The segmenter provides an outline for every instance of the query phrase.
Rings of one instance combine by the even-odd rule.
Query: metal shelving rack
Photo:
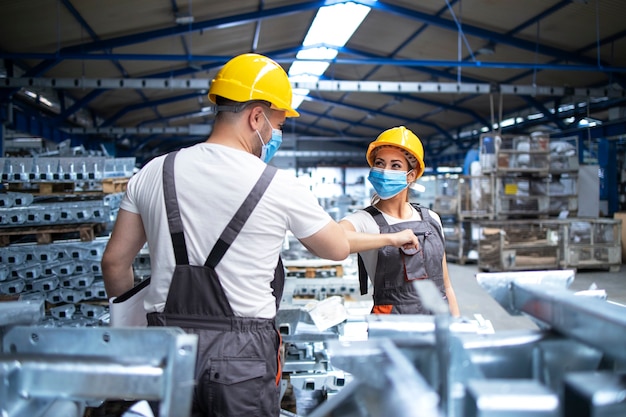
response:
[[[472,238],[472,226],[471,222],[461,220],[460,197],[459,188],[465,184],[465,179],[458,176],[450,176],[438,180],[437,189],[437,195],[434,201],[433,210],[438,213],[442,221],[443,230],[445,241],[445,247],[447,260],[463,264],[469,261],[477,259],[477,244]]]
[[[593,218],[572,218],[570,219],[546,219],[524,220],[488,221],[480,222],[480,236],[478,247],[479,257],[478,266],[482,271],[506,271],[552,269],[607,269],[614,273],[620,270],[622,260],[621,247],[621,219]]]
[[[479,259],[478,264],[479,269],[486,271],[507,271],[528,270],[559,269],[560,263],[559,229],[560,225],[559,221],[546,219],[530,221],[524,220],[489,221],[480,222],[480,236],[478,244]]]
[[[561,222],[560,241],[562,257],[559,263],[562,268],[588,269],[607,268],[612,272],[619,272],[622,260],[621,245],[621,220],[604,218],[590,219],[585,218]]]

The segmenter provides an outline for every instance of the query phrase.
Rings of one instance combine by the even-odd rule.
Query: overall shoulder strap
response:
[[[205,262],[205,266],[215,268],[237,236],[269,185],[277,171],[277,167],[267,165],[265,169],[248,195],[234,216],[228,224],[222,233]]]
[[[357,254],[358,269],[360,289],[360,295],[364,295],[368,293],[368,275],[365,266],[364,262],[360,254]]]
[[[424,207],[417,203],[411,203],[412,206],[419,212],[422,217],[423,221],[425,221],[432,225],[435,230],[442,240],[444,240],[443,233],[441,226],[430,214],[430,210]]]
[[[163,190],[168,223],[177,265],[188,265],[189,263],[182,222],[180,215],[180,211],[176,195],[176,190],[174,176],[174,163],[178,150],[168,154],[165,158],[163,169]]]
[[[368,276],[362,256],[359,254],[357,254],[358,269],[360,289],[361,296],[368,293]],[[376,222],[379,227],[386,226],[387,224],[382,214],[378,209],[371,205],[362,209],[370,214]]]
[[[369,206],[363,209],[365,211],[369,213],[373,218],[379,227],[387,226],[388,224],[379,210],[373,206]]]

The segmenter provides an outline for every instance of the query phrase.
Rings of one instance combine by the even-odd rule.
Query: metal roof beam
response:
[[[582,56],[573,57],[571,52],[552,47],[532,41],[528,41],[524,39],[514,38],[508,35],[488,30],[475,26],[464,23],[462,27],[464,33],[494,42],[508,45],[528,51],[557,58],[562,61],[571,61],[573,58],[579,62],[597,66],[600,64],[595,60]],[[423,22],[431,25],[457,32],[458,28],[454,20],[445,19],[421,12],[372,0],[354,0],[354,2],[368,6],[374,9],[398,15]]]
[[[314,91],[345,92],[385,93],[396,94],[485,94],[498,93],[506,95],[533,96],[569,96],[573,95],[584,97],[626,97],[626,90],[614,88],[597,88],[524,85],[479,83],[431,82],[358,81],[345,80],[321,80],[313,82],[292,82],[292,87],[307,89]],[[104,78],[100,79],[80,78],[32,78],[10,77],[0,79],[0,88],[27,88],[32,87],[70,89],[158,89],[181,90],[208,90],[210,83],[208,79],[136,78]],[[152,103],[142,103],[148,106]]]
[[[66,58],[62,55],[76,53],[84,57],[89,56],[89,52],[104,51],[154,40],[208,29],[224,25],[243,24],[266,18],[285,15],[309,9],[316,9],[334,2],[330,0],[319,0],[292,5],[236,15],[224,18],[207,20],[186,25],[177,25],[165,28],[129,35],[103,40],[98,40],[68,47],[61,48],[47,58],[40,58],[44,60],[28,71],[26,76],[37,76],[46,72]],[[224,64],[227,60],[220,63]]]
[[[203,92],[192,93],[176,96],[150,101],[132,104],[124,108],[119,111],[114,115],[102,123],[102,126],[109,126],[116,122],[120,118],[132,111],[150,107],[154,107],[162,105],[186,100],[202,96],[206,93]]]
[[[61,128],[62,131],[72,134],[79,135],[141,135],[164,134],[193,135],[209,135],[212,129],[210,125],[189,125],[187,126],[165,127],[91,127],[93,128],[77,127]]]
[[[597,71],[605,73],[626,73],[626,67],[618,67],[596,63],[574,64],[569,64],[514,62],[493,62],[454,60],[425,60],[385,58],[378,57],[362,58],[349,58],[341,57],[332,59],[299,59],[299,61],[325,62],[337,65],[378,65],[415,67],[419,68],[428,67],[456,67],[500,69],[554,70],[559,71]],[[222,65],[229,60],[231,56],[198,55],[170,54],[87,54],[75,53],[71,54],[60,55],[64,60],[114,60],[195,62],[212,61],[211,68]],[[0,53],[0,59],[17,59],[21,60],[36,59],[45,59],[51,57],[59,57],[59,55],[45,53],[5,53]],[[272,57],[276,62],[289,64],[294,61],[295,57]],[[23,78],[36,77],[26,72]],[[201,71],[206,69],[199,67]]]

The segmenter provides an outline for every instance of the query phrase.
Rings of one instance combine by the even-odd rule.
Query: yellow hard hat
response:
[[[253,100],[261,100],[269,102],[273,109],[285,111],[287,117],[298,117],[299,113],[291,107],[292,95],[292,89],[288,76],[282,67],[270,58],[259,54],[247,53],[235,57],[228,61],[217,74],[211,83],[208,96],[211,102],[216,103],[216,95],[237,102],[245,102]]]
[[[405,153],[409,162],[415,161],[415,166],[412,168],[416,171],[417,177],[415,178],[420,178],[423,174],[425,169],[424,160],[424,148],[419,138],[410,130],[403,126],[387,129],[379,135],[376,140],[370,143],[366,155],[369,166],[373,166],[376,154],[375,150],[382,146],[393,146],[402,149]]]

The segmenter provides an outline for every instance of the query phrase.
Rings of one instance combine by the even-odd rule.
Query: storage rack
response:
[[[571,213],[576,212],[578,200],[577,174],[579,169],[577,138],[565,138],[551,141],[547,134],[537,133],[529,136],[484,134],[481,136],[479,161],[481,170],[481,174],[462,177],[459,183],[459,219],[480,219],[545,218],[559,215],[563,210]]]
[[[0,196],[0,300],[22,300],[42,302],[46,304],[45,319],[52,326],[98,326],[108,315],[107,300],[100,267],[101,258],[118,211],[128,178],[133,174],[135,158],[73,157],[1,158],[3,191]],[[108,189],[106,180],[115,179],[116,188]]]
[[[434,200],[433,209],[441,218],[445,243],[446,256],[448,260],[463,264],[468,261],[477,259],[477,245],[472,238],[472,231],[473,227],[471,222],[463,221],[460,208],[459,188],[465,184],[465,179],[458,176],[447,175],[436,179],[436,184],[437,192]]]
[[[619,271],[621,264],[621,219],[606,219],[572,218],[570,219],[552,219],[489,221],[480,221],[479,258],[478,267],[484,271],[507,271],[553,269],[607,269],[613,272]]]
[[[479,259],[478,268],[484,271],[507,271],[553,269],[558,269],[560,265],[559,229],[558,222],[547,219],[531,221],[520,220],[496,221],[484,221],[480,223],[480,236],[478,244]]]
[[[576,137],[563,138],[551,140],[546,134],[534,133],[529,136],[482,134],[479,157],[480,175],[461,176],[458,181],[458,221],[444,225],[454,247],[447,252],[450,259],[464,261],[457,251],[459,235],[473,235],[463,223],[467,222],[477,227],[479,268],[490,271],[507,271],[566,268],[587,269],[598,268],[616,270],[621,263],[619,225],[615,219],[579,219],[575,217],[578,210],[578,182],[579,156],[578,141]],[[582,226],[593,238],[576,240]]]
[[[560,238],[561,252],[560,267],[565,268],[586,269],[607,268],[612,272],[618,272],[622,263],[621,234],[622,220],[605,218],[589,219],[573,219],[569,222],[561,221]]]

